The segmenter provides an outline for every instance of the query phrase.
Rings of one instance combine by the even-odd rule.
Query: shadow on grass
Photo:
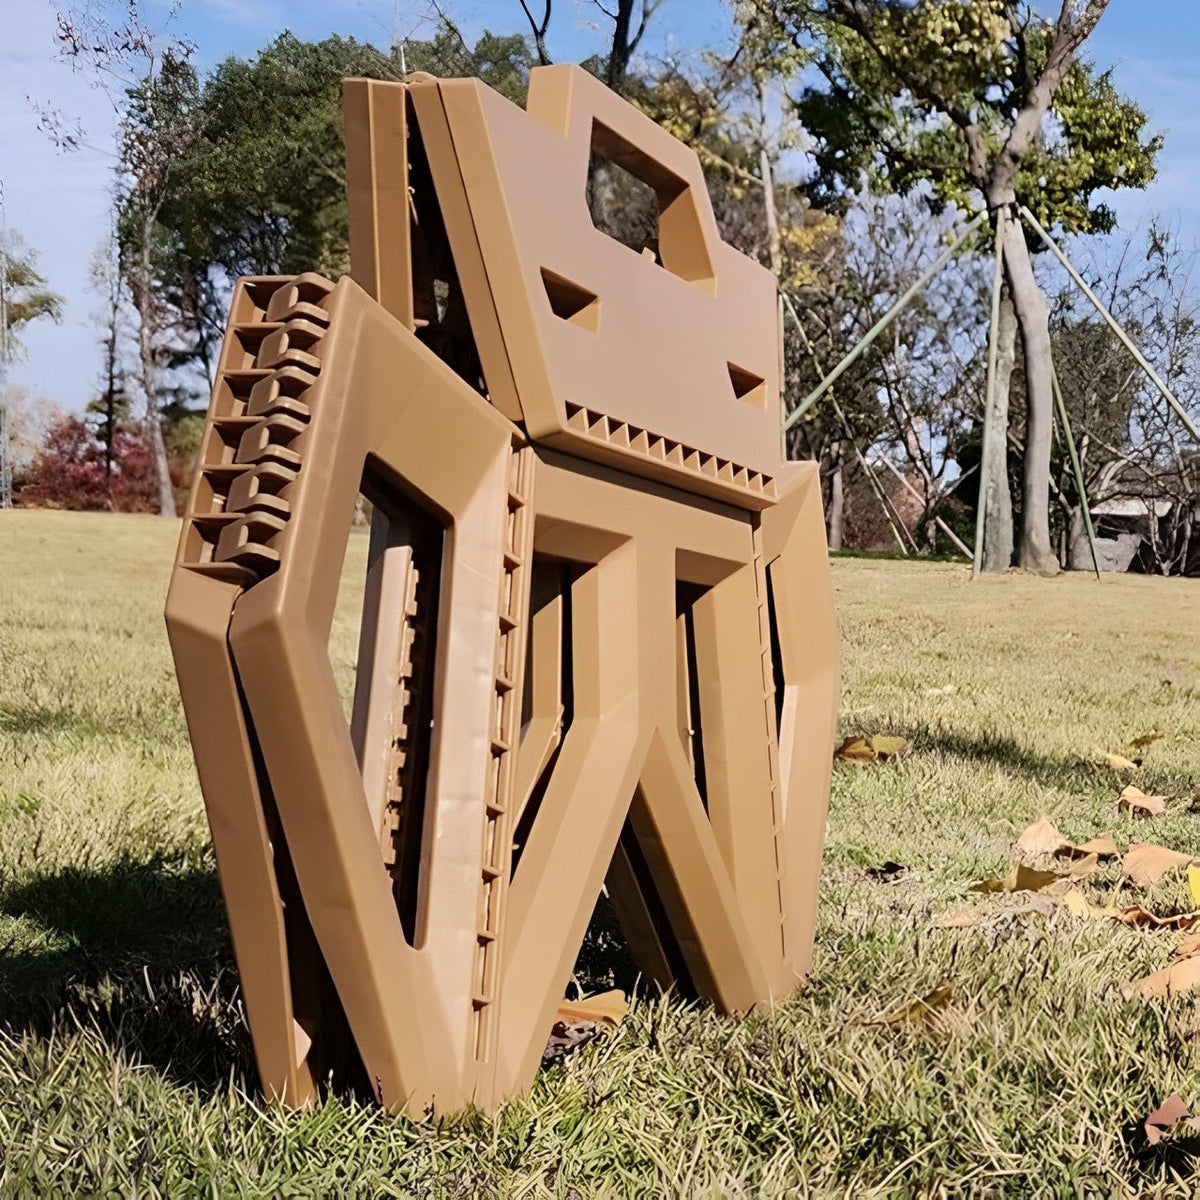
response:
[[[252,1049],[240,1002],[222,897],[215,871],[165,861],[127,862],[99,871],[71,868],[0,889],[0,915],[14,920],[16,930],[0,948],[0,1029],[14,1035],[45,1036],[66,1024],[91,1029],[122,1057],[154,1067],[170,1080],[208,1094],[234,1083],[253,1094],[258,1089]],[[600,897],[575,965],[574,979],[586,995],[616,986],[632,993],[639,977],[608,900]]]
[[[0,892],[0,914],[14,920],[15,931],[0,949],[0,1027],[13,1035],[45,1035],[66,1023],[92,1030],[125,1058],[152,1066],[173,1081],[208,1092],[227,1085],[231,1077],[244,1086],[254,1087],[253,1059],[240,1005],[219,886],[214,871],[154,860],[148,863],[120,863],[99,872],[73,868],[9,885]]]
[[[936,752],[970,763],[994,766],[1044,787],[1079,787],[1081,783],[1095,784],[1098,790],[1109,791],[1116,780],[1119,788],[1130,779],[1099,762],[1090,761],[1088,755],[1103,748],[1081,747],[1077,755],[1058,755],[1044,754],[1004,736],[973,734],[940,728],[932,729],[922,726],[901,732],[913,739],[918,752]],[[1191,771],[1174,769],[1151,758],[1139,771],[1136,778],[1143,790],[1176,794],[1197,789],[1197,775]]]

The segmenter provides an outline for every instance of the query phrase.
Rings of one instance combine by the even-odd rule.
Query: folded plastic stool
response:
[[[215,848],[260,1074],[268,1097],[305,1105],[329,1085],[367,1085],[382,1104],[415,1114],[495,1104],[529,1087],[602,886],[646,978],[741,1013],[788,997],[810,962],[837,690],[836,642],[816,465],[781,461],[777,308],[770,274],[719,240],[696,156],[577,67],[535,69],[525,111],[475,81],[346,84],[352,275],[334,284],[315,275],[238,282],[167,606],[167,621]],[[659,204],[658,245],[638,254],[593,227],[584,196],[591,153],[603,153],[655,189]],[[344,553],[360,493],[373,508],[353,716],[344,715],[327,649]]]

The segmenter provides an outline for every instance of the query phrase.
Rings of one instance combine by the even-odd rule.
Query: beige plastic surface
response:
[[[346,83],[353,280],[305,276],[238,283],[166,612],[265,1093],[292,1106],[314,1102],[328,1082],[368,1087],[382,1104],[414,1114],[496,1104],[530,1086],[599,891],[605,887],[645,976],[741,1013],[788,996],[810,963],[837,691],[835,634],[816,466],[779,461],[774,304],[760,269],[717,240],[695,157],[576,68],[535,70],[528,116],[472,82]],[[604,148],[660,183],[663,266],[612,241],[578,215],[593,121],[604,121]],[[374,505],[353,716],[344,715],[327,649],[342,559],[360,490]],[[590,330],[553,313],[545,272],[595,289],[600,321]],[[762,380],[759,404],[733,395],[729,364]],[[572,404],[599,417],[603,437],[573,421]]]

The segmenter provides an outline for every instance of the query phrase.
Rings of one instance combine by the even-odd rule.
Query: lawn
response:
[[[1200,819],[1186,803],[1200,787],[1200,651],[1197,583],[1143,578],[971,578],[961,565],[839,559],[833,566],[843,645],[842,733],[903,733],[916,747],[901,763],[835,768],[815,967],[803,990],[773,1013],[739,1021],[672,1000],[639,995],[625,1024],[541,1075],[533,1092],[489,1121],[476,1115],[418,1125],[342,1099],[305,1114],[266,1109],[259,1100],[203,812],[160,616],[178,527],[154,518],[21,512],[0,514],[0,1194],[62,1195],[663,1196],[1192,1196],[1195,1134],[1150,1147],[1140,1125],[1149,1110],[1175,1090],[1200,1111],[1195,1002],[1126,1000],[1123,985],[1169,962],[1177,936],[1051,912],[1017,912],[1019,898],[969,895],[971,881],[1005,875],[1019,831],[1043,814],[1075,841],[1111,829],[1121,847],[1140,839],[1200,853]],[[1142,901],[1162,914],[1190,907],[1181,875],[1134,893],[1109,865],[1086,884],[1095,903]],[[1148,824],[1117,813],[1116,795],[1128,781],[1173,800],[1166,817]],[[1151,729],[1165,733],[1129,777],[1095,761]],[[932,1021],[879,1020],[944,983],[954,987],[949,1005]],[[333,639],[338,668],[348,682],[355,646],[349,593]],[[987,911],[971,928],[941,928],[938,919],[974,903]],[[585,958],[590,979],[608,970],[601,937]],[[908,868],[892,883],[869,871],[890,859]],[[353,538],[348,563],[361,565],[366,538]]]

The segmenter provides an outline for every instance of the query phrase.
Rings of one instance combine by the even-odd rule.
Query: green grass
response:
[[[1104,830],[1200,852],[1200,819],[1182,802],[1200,788],[1200,653],[1196,584],[1175,579],[999,576],[972,584],[964,566],[843,559],[833,564],[844,651],[843,733],[904,732],[917,746],[903,763],[879,768],[837,767],[834,778],[815,969],[801,993],[773,1014],[734,1021],[704,1008],[640,996],[622,1028],[541,1075],[531,1094],[490,1121],[475,1115],[417,1125],[344,1100],[299,1115],[266,1108],[259,1102],[213,862],[160,616],[177,527],[153,518],[23,512],[0,515],[0,1193],[50,1195],[670,1196],[1190,1196],[1198,1146],[1185,1138],[1151,1149],[1139,1128],[1147,1111],[1174,1090],[1200,1108],[1195,1002],[1128,1002],[1120,985],[1168,962],[1175,938],[1067,916],[1012,915],[1003,899],[986,901],[996,912],[972,930],[938,929],[938,916],[971,903],[970,881],[1006,871],[1014,836],[1043,812],[1076,841]],[[1116,813],[1117,776],[1084,761],[1154,727],[1165,732],[1134,781],[1177,800],[1165,820],[1136,826]],[[932,1026],[877,1024],[878,1016],[948,980],[956,990],[943,1020]],[[332,646],[342,680],[353,672],[353,606],[347,594]],[[1161,912],[1188,905],[1182,881],[1168,879],[1148,897]],[[891,858],[910,868],[897,884],[876,884],[866,870]],[[1109,868],[1089,888],[1094,901],[1125,896]],[[616,963],[593,938],[588,971]],[[350,564],[361,564],[364,539],[353,540]]]

